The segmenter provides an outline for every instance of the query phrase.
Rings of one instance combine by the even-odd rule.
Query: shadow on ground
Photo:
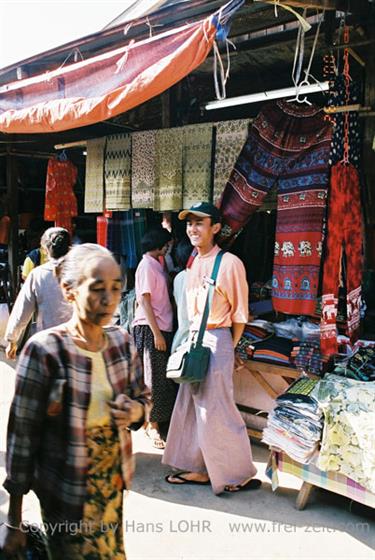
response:
[[[274,494],[271,485],[263,475],[267,461],[268,451],[264,446],[252,444],[254,459],[258,464],[258,476],[263,479],[262,489],[255,491],[250,491],[233,494],[225,493],[218,497],[213,494],[210,486],[197,486],[189,485],[177,486],[166,483],[164,478],[172,470],[168,467],[160,464],[161,458],[159,454],[136,453],[137,469],[131,491],[148,497],[185,506],[217,511],[232,515],[270,522],[276,528],[284,524],[289,524],[293,527],[304,528],[305,533],[343,531],[370,547],[375,547],[374,511],[339,495],[316,488],[313,492],[305,510],[301,511],[296,510],[295,505],[298,490],[280,486]]]

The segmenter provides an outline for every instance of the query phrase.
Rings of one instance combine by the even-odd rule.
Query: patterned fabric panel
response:
[[[159,130],[156,133],[156,171],[154,201],[154,211],[179,211],[182,207],[182,171],[183,149],[183,127]]]
[[[104,165],[104,158],[105,138],[98,138],[100,139],[87,140],[87,150],[86,167],[84,209],[85,213],[103,212],[104,208],[104,177],[103,173]]]
[[[208,124],[194,125],[184,127],[183,174],[183,207],[188,208],[197,202],[202,201],[209,200],[211,195],[211,165],[213,124]]]
[[[105,207],[109,210],[126,210],[130,208],[131,204],[130,180],[131,174],[131,134],[108,135],[105,156]]]
[[[250,119],[235,120],[217,123],[216,134],[215,164],[214,179],[214,188],[213,201],[215,202],[220,198],[243,146],[247,138]]]
[[[153,130],[149,131],[137,132],[132,135],[132,204],[133,208],[153,208],[154,200],[155,170],[155,151],[156,131]]]

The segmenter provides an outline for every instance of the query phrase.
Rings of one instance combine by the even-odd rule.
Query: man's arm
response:
[[[234,349],[237,345],[241,337],[245,327],[245,323],[233,323],[232,326],[232,334]]]

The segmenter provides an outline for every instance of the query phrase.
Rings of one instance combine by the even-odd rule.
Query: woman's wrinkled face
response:
[[[73,304],[80,319],[98,326],[103,326],[109,324],[116,309],[120,301],[122,286],[120,267],[111,256],[106,257],[94,258],[90,259],[83,268],[81,282],[77,287],[71,289]]]

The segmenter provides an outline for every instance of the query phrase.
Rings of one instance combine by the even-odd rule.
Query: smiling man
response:
[[[210,366],[205,380],[194,390],[187,384],[180,387],[173,413],[163,462],[183,471],[166,476],[166,481],[171,484],[211,484],[215,494],[260,488],[260,481],[252,478],[257,471],[252,461],[251,449],[245,425],[234,401],[233,388],[234,350],[241,336],[248,318],[248,288],[244,266],[237,257],[225,252],[221,261],[203,343],[211,349]],[[197,254],[187,274],[187,307],[192,332],[198,331],[202,316],[215,259],[220,250],[214,239],[221,230],[219,209],[207,202],[201,202],[179,213],[179,219],[186,220],[186,230],[192,244],[197,249]]]

